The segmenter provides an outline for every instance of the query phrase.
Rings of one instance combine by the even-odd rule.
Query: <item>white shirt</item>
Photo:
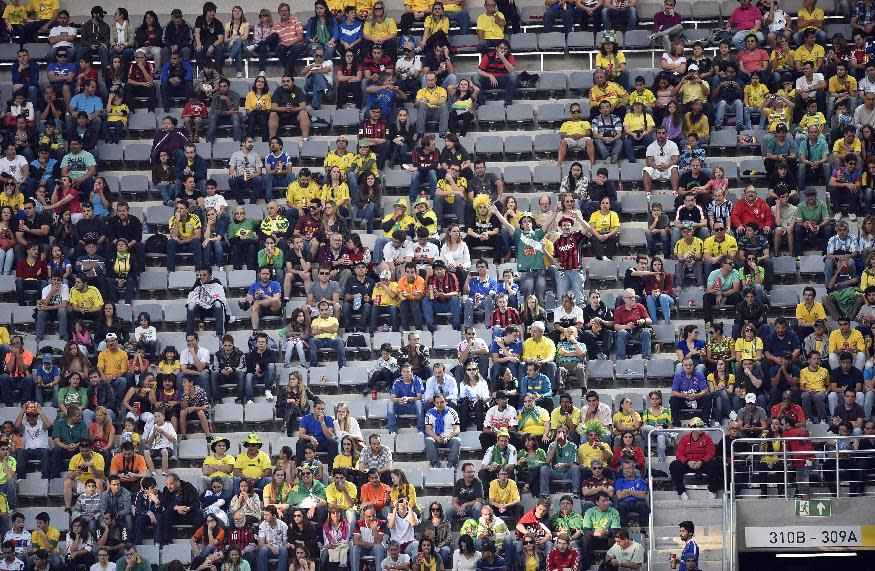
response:
[[[806,89],[811,88],[815,86],[824,80],[823,74],[815,72],[813,73],[811,82],[808,82],[805,76],[803,75],[796,80],[795,87],[797,89]]]
[[[441,246],[440,256],[443,261],[449,265],[457,266],[467,270],[471,267],[470,253],[465,242],[461,242],[456,248],[457,249],[451,251],[446,242]]]
[[[19,183],[23,182],[23,168],[28,164],[26,159],[21,155],[17,155],[10,161],[5,154],[0,159],[0,172],[7,173]]]
[[[415,513],[408,508],[408,513],[403,517],[396,512],[394,524],[390,529],[390,540],[395,540],[402,544],[414,540],[414,526],[419,523],[419,521]],[[411,524],[409,521],[411,514],[415,523]]]
[[[145,336],[144,337],[145,341],[157,341],[157,332],[155,327],[150,325],[149,327],[144,328],[140,326],[136,327],[134,333],[134,338],[133,340],[135,343],[140,341],[141,335]]]
[[[449,436],[452,432],[454,425],[459,425],[460,421],[457,412],[453,409],[449,407],[445,407],[443,414],[444,420],[444,430],[438,434],[436,430],[435,432],[437,436]],[[434,429],[435,419],[431,414],[425,414],[425,425],[430,426]]]
[[[21,533],[17,533],[12,530],[5,532],[4,541],[12,541],[15,546],[15,552],[16,556],[20,557],[31,547],[31,533],[25,529]]]
[[[485,379],[481,378],[473,386],[469,384],[465,380],[460,384],[459,395],[460,398],[467,398],[470,400],[481,400],[488,403],[490,397],[488,384]]]
[[[411,242],[405,242],[401,247],[396,249],[391,240],[384,246],[383,253],[383,260],[392,262],[400,260],[410,255],[412,256],[412,248],[410,248]]]
[[[517,453],[516,448],[512,445],[508,443],[507,447],[508,453],[508,458],[507,465],[514,466],[517,462]],[[488,448],[487,448],[481,463],[482,466],[490,465],[492,462],[492,455],[495,448],[497,444]]]
[[[286,523],[276,518],[274,522],[275,527],[271,527],[266,521],[262,521],[259,525],[258,532],[258,539],[264,539],[266,546],[282,546],[287,534],[288,527]]]
[[[213,208],[216,210],[217,214],[221,214],[223,208],[227,209],[228,204],[224,197],[218,194],[211,196],[204,196],[204,209]]]
[[[89,571],[116,571],[116,564],[113,562],[108,562],[105,567],[101,567],[99,563],[95,563],[90,567]]]
[[[58,37],[62,35],[66,35],[76,37],[77,35],[77,29],[71,26],[53,26],[49,32],[49,38]],[[56,49],[61,47],[65,47],[69,48],[73,47],[73,43],[66,41],[62,41],[55,43],[53,47]]]
[[[381,564],[382,571],[387,571],[391,568],[397,568],[406,564],[410,564],[410,556],[404,552],[400,552],[397,559],[392,559],[391,555],[387,554]]]
[[[24,431],[23,438],[23,449],[43,449],[48,448],[48,430],[45,428],[41,419],[37,416],[37,421],[34,427],[26,420],[22,423]]]
[[[499,410],[498,405],[494,405],[487,410],[485,417],[484,425],[490,427],[496,431],[501,428],[509,428],[518,424],[517,420],[517,412],[515,408],[509,405],[506,406],[504,411]]]
[[[194,357],[191,352],[190,348],[186,347],[180,354],[180,365],[191,365],[193,369]],[[200,362],[209,365],[210,356],[208,350],[199,346],[197,350],[197,357]]]
[[[655,140],[646,148],[646,157],[653,158],[656,165],[665,165],[670,163],[672,157],[679,157],[679,150],[676,144],[672,140],[667,139],[664,145],[660,147],[659,142]]]
[[[154,435],[154,439],[151,445],[151,449],[173,448],[174,444],[165,434],[159,433],[155,430],[159,427],[155,426],[149,434],[144,435],[143,439],[148,440]],[[160,427],[164,433],[169,434],[176,438],[177,434],[171,423],[165,420],[164,424]]]
[[[787,13],[783,9],[775,8],[773,15],[773,20],[771,24],[769,24],[769,30],[772,32],[778,32],[784,30],[787,25]]]
[[[666,62],[672,65],[678,65],[687,63],[687,58],[683,56],[674,57],[674,56],[668,53],[662,53],[661,60]]]
[[[327,82],[329,86],[334,84],[334,80],[333,65],[333,61],[329,59],[324,59],[321,68],[328,68],[328,72],[323,75]]]
[[[563,320],[572,320],[576,323],[580,323],[584,321],[581,307],[575,305],[570,312],[566,312],[564,305],[560,305],[554,312],[554,323],[559,323]]]
[[[437,246],[433,242],[428,242],[423,246],[417,241],[411,244],[410,250],[411,254],[414,259],[418,257],[423,256],[432,262],[439,258],[439,251]],[[417,263],[417,269],[423,269],[431,263]]]
[[[875,80],[869,80],[868,76],[862,79],[858,84],[859,91],[866,92],[875,92]]]
[[[433,400],[435,395],[439,393],[443,394],[448,402],[455,404],[458,398],[458,390],[455,379],[451,376],[445,373],[443,378],[443,382],[439,384],[435,376],[431,376],[426,382],[425,390],[422,396],[422,402],[429,402]]]
[[[49,300],[49,305],[57,305],[64,301],[68,301],[69,295],[69,287],[66,283],[62,283],[59,288],[58,294],[56,294],[53,298]],[[48,284],[42,291],[41,298],[44,299],[48,296],[52,286]]]
[[[0,560],[0,571],[24,571],[25,565],[22,561],[16,558],[11,563],[7,561],[5,557]]]
[[[421,57],[417,56],[414,56],[411,61],[403,57],[398,59],[395,65],[397,73],[402,75],[402,79],[405,79],[402,74],[410,74],[416,71],[421,71],[422,67]]]
[[[488,351],[488,346],[484,340],[480,338],[476,337],[469,343],[466,338],[462,340],[457,346],[457,355],[461,355],[464,351],[468,350],[473,351]]]

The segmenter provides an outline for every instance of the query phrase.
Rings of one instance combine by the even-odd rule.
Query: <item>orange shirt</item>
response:
[[[402,298],[405,300],[420,300],[424,299],[425,293],[425,280],[417,274],[412,284],[409,281],[406,275],[398,281],[398,293],[404,292],[407,294]]]
[[[110,474],[119,474],[121,482],[130,482],[139,481],[139,478],[131,476],[125,476],[123,472],[138,473],[142,474],[146,472],[147,468],[144,457],[140,454],[136,454],[132,457],[132,461],[125,467],[123,454],[118,453],[112,457],[110,464]]]
[[[224,529],[220,527],[217,527],[215,538],[218,544],[215,548],[217,550],[222,550],[224,542],[225,534]],[[195,531],[193,538],[196,542],[202,545],[206,543],[206,539],[204,536],[204,529],[202,525]]]
[[[380,511],[385,506],[387,497],[389,493],[390,489],[387,485],[381,482],[379,487],[375,489],[369,482],[361,487],[359,496],[361,504],[372,503],[377,511]]]

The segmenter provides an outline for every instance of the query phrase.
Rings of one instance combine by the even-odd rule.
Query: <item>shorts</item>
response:
[[[650,167],[644,167],[644,171],[649,175],[652,180],[669,181],[671,177],[673,171],[677,172],[678,166],[674,165],[669,168],[663,171]]]
[[[276,112],[278,119],[280,125],[298,125],[298,112]]]
[[[150,454],[153,459],[161,459],[161,450],[168,450],[168,458],[173,458],[173,454],[174,452],[173,448],[157,448],[155,449],[150,449]]]
[[[568,138],[563,139],[566,143],[567,149],[572,150],[584,150],[587,144],[592,142],[592,138],[587,136],[578,139]]]

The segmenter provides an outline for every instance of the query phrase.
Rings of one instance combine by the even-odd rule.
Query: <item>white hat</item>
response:
[[[699,69],[698,65],[694,63],[695,64],[691,64],[687,67],[687,71],[699,71]]]
[[[757,401],[756,395],[753,393],[747,393],[745,397],[745,403],[756,403]]]

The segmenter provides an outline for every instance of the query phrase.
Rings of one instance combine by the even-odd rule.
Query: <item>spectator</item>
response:
[[[27,94],[27,100],[32,103],[39,101],[39,65],[37,61],[31,60],[27,49],[22,48],[17,51],[17,62],[11,66],[11,72],[12,94],[24,90]]]
[[[389,532],[384,521],[377,519],[375,507],[367,507],[362,509],[362,518],[355,522],[352,532],[352,544],[349,555],[350,569],[360,569],[361,556],[373,556],[377,567],[382,569],[382,563],[386,555],[384,544],[385,537]]]
[[[708,481],[709,496],[712,500],[717,498],[717,491],[721,483],[722,469],[719,462],[715,457],[714,442],[708,434],[700,430],[694,430],[681,436],[677,448],[676,459],[670,465],[671,476],[679,497],[686,502],[689,498],[683,480],[683,475],[690,472],[704,473]],[[706,422],[695,416],[690,422],[690,428],[704,428]]]
[[[424,432],[424,423],[422,395],[423,390],[421,378],[413,374],[411,362],[404,362],[400,368],[400,376],[395,380],[390,392],[388,414],[390,433],[397,433],[397,415],[415,413],[417,417],[417,427],[420,432]]]
[[[634,512],[638,514],[638,522],[643,525],[648,521],[650,510],[647,499],[648,489],[647,483],[641,475],[636,474],[635,463],[628,459],[624,458],[621,463],[622,469],[622,476],[613,481],[617,500],[617,509],[620,514],[621,525],[630,526],[629,515]]]
[[[245,196],[241,191],[250,190],[250,204],[255,204],[259,197],[263,195],[267,203],[272,200],[272,187],[268,188],[262,168],[262,159],[257,152],[253,150],[254,141],[252,136],[247,135],[242,140],[239,151],[234,151],[229,160],[229,186],[238,205],[243,204]]]
[[[64,499],[65,509],[69,512],[72,507],[74,494],[88,494],[90,503],[97,509],[99,502],[99,497],[98,493],[103,491],[105,474],[105,462],[102,455],[93,451],[91,440],[83,439],[79,444],[79,452],[70,459],[68,472],[64,484]],[[94,488],[89,491],[88,487],[89,483],[94,484]],[[77,507],[83,505],[77,502]]]
[[[212,98],[212,102],[210,106],[210,116],[206,137],[209,142],[214,142],[216,137],[216,131],[219,125],[231,124],[232,128],[232,138],[236,141],[243,141],[243,134],[242,117],[240,111],[240,95],[230,89],[230,83],[227,79],[223,78],[218,81],[218,91]],[[216,19],[216,26],[220,25]]]
[[[269,402],[274,398],[272,391],[274,380],[276,355],[274,350],[268,348],[268,337],[266,333],[261,332],[256,334],[255,346],[250,349],[245,358],[246,366],[246,373],[240,396],[242,402],[250,403],[254,394],[254,385],[256,381],[263,382],[265,387],[265,397]]]
[[[50,457],[48,431],[52,424],[44,413],[42,403],[36,402],[22,407],[14,423],[16,432],[22,433],[23,446],[16,454],[16,477],[20,479],[25,478],[29,460],[38,459],[42,478],[48,480],[50,475]]]
[[[281,79],[281,83],[275,90],[271,97],[270,114],[268,120],[268,137],[276,137],[280,127],[295,124],[299,127],[303,141],[307,141],[310,134],[311,119],[306,109],[307,104],[304,92],[298,87],[294,85],[290,70]],[[286,15],[288,16],[288,5],[285,6]],[[284,11],[280,10],[281,16]]]
[[[673,422],[673,426],[680,426],[681,409],[687,406],[702,410],[703,422],[709,420],[712,404],[712,399],[707,382],[701,372],[694,370],[694,360],[687,355],[681,362],[682,371],[676,373],[673,380],[670,403]],[[695,407],[690,406],[690,401],[695,402]]]
[[[507,20],[504,14],[498,10],[496,0],[487,0],[484,4],[485,12],[477,17],[475,30],[479,41],[478,51],[482,54],[496,47],[504,39]]]
[[[617,331],[617,359],[626,359],[626,345],[629,338],[639,337],[641,343],[642,351],[642,357],[647,360],[651,355],[651,328],[653,323],[644,306],[636,301],[636,296],[633,289],[626,289],[623,293],[624,304],[615,309],[614,316],[614,327]]]
[[[512,105],[517,85],[516,62],[515,58],[510,52],[510,45],[506,40],[502,40],[496,47],[488,51],[483,55],[479,65],[477,74],[472,80],[474,84],[481,91],[477,102],[482,105],[485,101],[485,89],[499,89],[504,92],[504,101],[506,105]]]

